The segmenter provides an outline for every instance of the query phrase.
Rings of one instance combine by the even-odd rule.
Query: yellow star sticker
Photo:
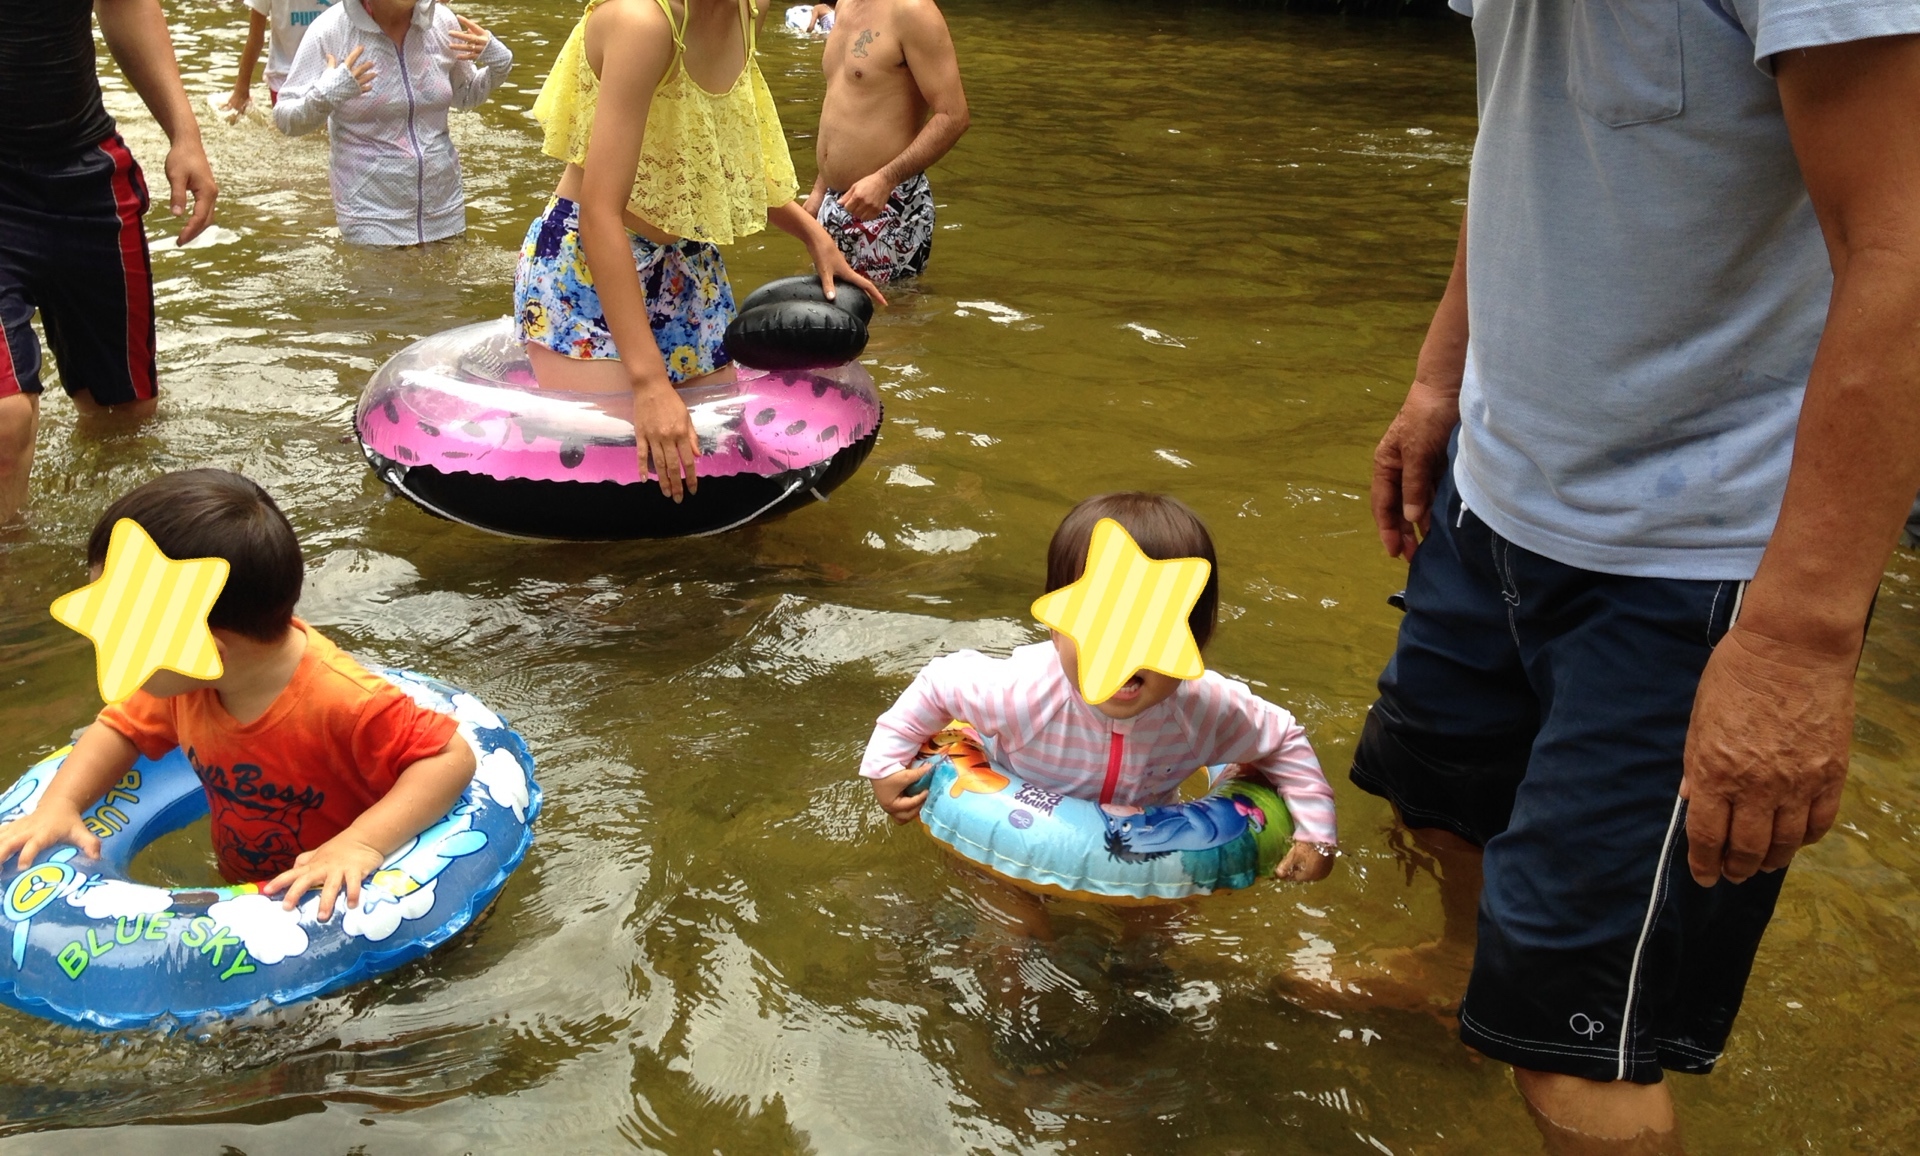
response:
[[[1078,672],[1082,696],[1090,705],[1106,701],[1137,672],[1146,668],[1180,679],[1198,678],[1205,666],[1190,629],[1189,615],[1209,579],[1210,563],[1197,557],[1158,561],[1147,557],[1119,522],[1101,518],[1092,532],[1085,571],[1077,582],[1044,595],[1033,604],[1032,612],[1042,623],[1074,639],[1078,649]]]
[[[166,556],[137,522],[123,518],[113,526],[104,567],[98,579],[53,601],[51,613],[59,622],[87,636],[95,644],[99,690],[107,704],[125,699],[159,669],[168,669],[198,679],[213,679],[222,675],[222,663],[206,620],[229,575],[229,562],[216,558],[175,561]]]

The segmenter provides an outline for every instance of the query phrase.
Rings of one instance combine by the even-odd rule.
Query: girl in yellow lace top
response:
[[[688,411],[674,388],[731,378],[721,337],[736,308],[723,262],[716,247],[772,224],[805,244],[831,296],[834,277],[854,283],[884,304],[878,290],[851,269],[825,230],[795,202],[796,180],[775,107],[753,54],[756,13],[747,0],[591,0],[535,101],[534,112],[545,128],[544,152],[568,163],[556,192],[527,233],[515,279],[515,320],[542,387],[579,392],[633,392],[636,440],[644,477],[650,458],[663,491],[676,500],[696,487],[697,444]]]

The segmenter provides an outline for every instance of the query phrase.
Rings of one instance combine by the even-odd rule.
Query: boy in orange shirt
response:
[[[17,851],[22,868],[48,846],[65,842],[97,857],[101,845],[80,819],[130,768],[139,754],[154,758],[181,747],[206,790],[219,869],[233,883],[268,879],[261,890],[293,907],[308,890],[320,890],[319,919],[328,920],[343,889],[349,907],[358,904],[361,885],[390,854],[443,815],[465,789],[475,772],[475,756],[450,717],[420,706],[396,686],[369,672],[292,614],[304,579],[300,547],[288,522],[266,491],[237,473],[206,469],[165,474],[116,501],[96,524],[88,545],[88,565],[95,580],[103,567],[113,526],[124,517],[139,524],[170,559],[224,558],[230,575],[206,620],[222,658],[223,674],[209,681],[159,670],[124,702],[107,706],[81,737],[32,813],[0,827],[0,861]]]

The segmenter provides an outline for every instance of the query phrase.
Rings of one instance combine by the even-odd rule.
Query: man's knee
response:
[[[96,401],[89,392],[82,390],[71,395],[76,408],[83,415],[98,415],[109,416],[115,420],[138,421],[150,417],[157,411],[158,396],[136,399],[105,406]]]
[[[37,427],[38,395],[26,393],[16,393],[0,399],[0,476],[10,476],[30,461]]]
[[[1547,1142],[1549,1152],[1571,1156],[1606,1153],[1610,1156],[1646,1156],[1679,1151],[1672,1100],[1665,1084],[1638,1084],[1622,1081],[1595,1081],[1568,1074],[1513,1068],[1516,1085]]]

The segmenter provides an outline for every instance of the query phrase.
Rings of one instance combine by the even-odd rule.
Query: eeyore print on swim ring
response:
[[[913,788],[929,793],[919,815],[926,831],[955,854],[1027,891],[1119,905],[1164,903],[1247,887],[1269,875],[1285,855],[1294,833],[1290,814],[1278,793],[1263,781],[1218,776],[1209,794],[1195,801],[1143,808],[1119,808],[1039,789],[993,767],[970,728],[955,726],[935,737],[923,751],[924,779]]]

